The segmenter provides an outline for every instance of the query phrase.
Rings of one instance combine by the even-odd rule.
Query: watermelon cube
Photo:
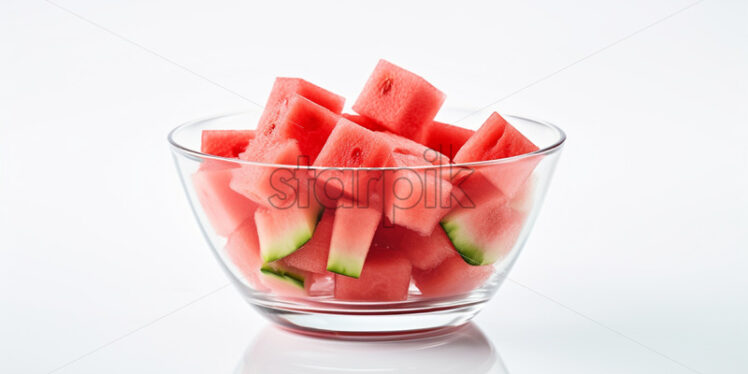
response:
[[[539,148],[523,135],[495,111],[479,129],[460,149],[454,157],[454,162],[459,163],[492,160],[516,156],[537,151]],[[540,159],[533,157],[521,161],[492,165],[488,167],[481,168],[480,172],[507,196],[512,197],[524,183],[532,172]]]
[[[392,149],[390,145],[372,132],[342,117],[330,135],[315,161],[313,166],[328,167],[353,168],[368,168],[390,166]],[[339,198],[345,196],[354,200],[363,205],[380,203],[383,199],[381,188],[382,172],[374,170],[344,170],[332,168],[321,170],[314,170],[317,181],[317,194],[329,199]]]
[[[436,150],[452,159],[459,150],[475,132],[472,130],[439,122],[433,121],[424,133],[423,143],[428,147]]]
[[[413,269],[412,277],[416,286],[421,292],[423,296],[432,297],[440,297],[456,295],[468,292],[483,284],[490,276],[495,269],[491,266],[472,266],[464,262],[460,257],[455,255],[446,259],[435,268],[428,270]]]
[[[508,200],[498,198],[493,200],[486,201],[471,208],[456,208],[443,218],[441,224],[459,254],[463,257],[464,261],[472,265],[489,265],[504,258],[512,249],[515,245],[522,229],[526,214],[516,210],[512,207]]]
[[[217,156],[231,158],[237,158],[240,153],[244,152],[250,140],[255,138],[255,130],[203,130],[201,136],[201,152]]]
[[[382,216],[380,207],[362,206],[352,200],[341,199],[336,210],[327,265],[327,270],[339,274],[355,278],[360,276],[365,261],[374,236]]]
[[[225,251],[230,261],[238,270],[246,281],[256,289],[261,290],[265,289],[260,281],[260,269],[262,265],[262,261],[260,257],[259,242],[256,227],[252,218],[246,220],[229,236],[225,246]]]
[[[275,121],[268,122],[265,127],[258,130],[263,136],[281,141],[289,139],[297,140],[301,154],[311,162],[315,159],[341,116],[297,94],[289,97],[286,104]]]
[[[434,268],[447,258],[457,256],[457,253],[448,237],[441,227],[435,228],[430,236],[423,236],[416,232],[400,226],[394,225],[383,220],[374,237],[374,241],[378,246],[395,249],[403,252],[416,270],[428,270]]]
[[[313,235],[311,239],[299,249],[289,255],[284,257],[278,261],[288,266],[299,269],[319,274],[326,273],[328,255],[333,229],[333,224],[335,216],[335,210],[326,209],[317,225]]]
[[[381,248],[374,246],[367,256],[363,271],[358,279],[342,275],[335,275],[335,298],[343,300],[374,301],[399,301],[407,299],[412,267],[407,258],[400,251]]]
[[[297,140],[273,140],[263,137],[258,137],[249,143],[245,152],[238,155],[241,160],[252,161],[263,164],[252,165],[243,165],[239,168],[233,169],[230,186],[233,190],[259,204],[264,206],[281,207],[297,204],[297,195],[301,194],[305,185],[306,174],[300,171],[298,163],[305,163],[307,159],[302,157]],[[288,167],[275,167],[264,164],[290,165]]]
[[[297,94],[308,99],[337,114],[341,113],[345,100],[343,97],[326,90],[302,79],[296,78],[288,78],[278,77],[275,81],[264,110],[257,127],[260,130],[266,130],[271,122],[277,120],[283,109],[294,94]]]
[[[397,225],[406,227],[425,236],[429,236],[442,218],[452,207],[452,184],[440,175],[440,170],[409,168],[419,161],[412,156],[402,155],[396,153],[392,155],[396,165],[403,168],[386,174],[385,183],[386,189],[384,209],[385,215],[389,221]]]
[[[306,293],[310,296],[333,296],[335,283],[335,274],[327,272],[328,273],[309,273],[309,276],[305,280],[305,287]]]
[[[219,236],[228,236],[246,219],[253,216],[257,204],[229,188],[232,177],[232,168],[202,168],[192,175],[192,180],[198,200],[210,224]]]
[[[371,119],[379,125],[397,134],[419,141],[424,128],[428,126],[434,118],[444,101],[445,95],[421,77],[384,60],[380,60],[361,93],[353,106],[353,110],[359,114]]]

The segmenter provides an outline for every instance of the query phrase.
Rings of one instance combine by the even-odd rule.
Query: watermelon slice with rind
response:
[[[288,266],[298,269],[320,274],[326,273],[328,255],[333,229],[333,224],[335,217],[335,209],[326,209],[315,229],[311,239],[300,248],[289,255],[284,257],[278,261]]]
[[[365,261],[374,236],[382,216],[381,210],[377,207],[360,205],[354,201],[346,199],[341,199],[336,210],[326,270],[339,274],[355,278],[360,276]]]
[[[452,211],[442,219],[441,225],[457,251],[468,264],[475,265],[489,265],[504,258],[512,249],[516,243],[524,222],[525,214],[512,208],[507,199],[498,197],[484,202],[472,208],[458,208]]]
[[[322,207],[314,206],[303,208],[294,205],[284,209],[274,208],[258,208],[254,216],[259,238],[260,252],[263,262],[268,263],[282,258],[289,255],[299,249],[311,239],[315,230]]]

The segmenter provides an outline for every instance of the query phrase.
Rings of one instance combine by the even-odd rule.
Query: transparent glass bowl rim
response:
[[[537,156],[558,152],[563,146],[566,140],[566,134],[561,128],[546,121],[524,116],[509,114],[502,114],[502,116],[532,122],[546,127],[555,132],[556,138],[553,143],[536,151],[516,156],[499,159],[462,163],[439,165],[415,166],[408,169],[436,169],[446,167],[456,168],[463,167],[485,166],[499,164],[506,164]],[[191,121],[178,126],[170,131],[168,135],[168,141],[174,150],[186,156],[202,159],[211,159],[253,166],[279,168],[297,165],[274,164],[250,161],[207,154],[187,147],[177,142],[175,138],[177,133],[191,127],[198,127],[204,123],[221,119],[243,115],[252,113],[247,111],[220,114]],[[318,170],[334,169],[339,170],[398,170],[402,167],[346,167],[324,166],[308,166],[304,165],[303,169]]]

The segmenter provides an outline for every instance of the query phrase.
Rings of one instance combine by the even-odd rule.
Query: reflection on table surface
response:
[[[289,373],[403,373],[416,374],[427,373],[436,374],[440,373],[461,374],[508,373],[492,344],[477,326],[471,323],[447,334],[400,341],[344,341],[316,338],[299,335],[270,326],[265,327],[256,337],[246,350],[235,371],[237,374],[260,373],[284,374]]]

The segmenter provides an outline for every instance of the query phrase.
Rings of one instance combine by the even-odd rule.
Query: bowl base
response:
[[[300,334],[331,339],[354,340],[396,340],[414,338],[420,338],[448,333],[470,321],[481,309],[484,302],[464,304],[430,310],[423,310],[403,311],[396,313],[353,313],[309,311],[252,303],[264,316],[284,329]]]

